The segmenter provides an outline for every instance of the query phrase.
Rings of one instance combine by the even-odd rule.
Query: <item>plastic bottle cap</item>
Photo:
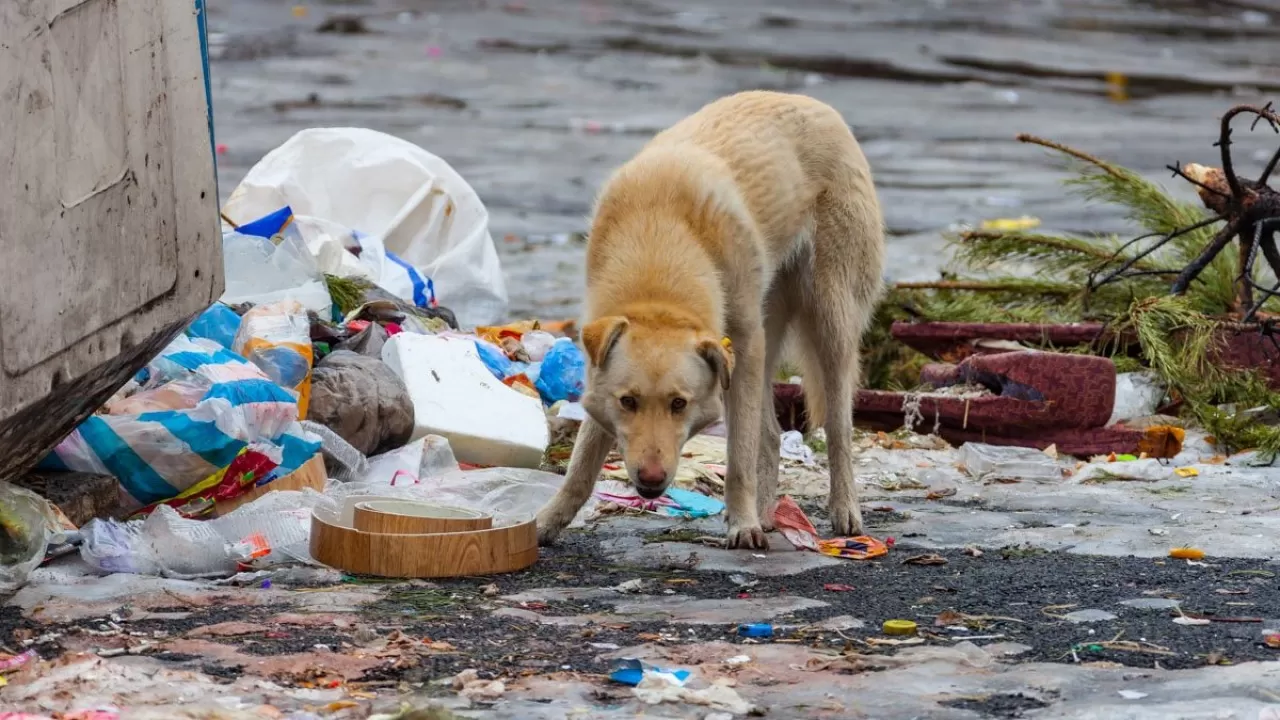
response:
[[[886,620],[883,625],[883,632],[888,635],[911,635],[916,633],[917,629],[917,624],[909,620]]]

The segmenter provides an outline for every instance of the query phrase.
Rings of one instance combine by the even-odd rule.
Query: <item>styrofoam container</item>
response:
[[[447,438],[458,461],[470,464],[533,468],[539,467],[550,438],[546,416],[540,401],[514,390],[495,378],[480,359],[473,340],[463,338],[446,338],[408,333],[400,333],[389,338],[383,348],[382,358],[406,384],[415,409],[415,428],[412,441],[433,433]]]

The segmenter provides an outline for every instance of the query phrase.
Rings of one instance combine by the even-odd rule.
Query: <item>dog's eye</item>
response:
[[[674,398],[671,402],[671,407],[672,411],[677,413],[682,411],[686,408],[687,404],[686,400],[682,398]]]
[[[622,408],[630,412],[636,411],[637,407],[637,403],[636,398],[629,396],[624,396],[619,399]]]

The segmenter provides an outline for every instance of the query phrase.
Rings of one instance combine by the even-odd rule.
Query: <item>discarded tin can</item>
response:
[[[755,623],[753,624],[743,624],[738,627],[738,634],[743,637],[752,638],[768,638],[773,636],[773,625],[766,623]]]
[[[894,619],[885,621],[882,628],[884,633],[888,635],[902,636],[907,635],[914,635],[917,630],[917,625],[914,621]]]

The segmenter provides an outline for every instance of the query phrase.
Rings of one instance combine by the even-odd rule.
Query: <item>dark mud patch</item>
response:
[[[982,717],[995,718],[1019,718],[1024,717],[1024,712],[1048,707],[1049,703],[1033,697],[1018,693],[1016,694],[999,694],[978,698],[961,698],[938,703],[945,707],[967,710],[980,713]]]

